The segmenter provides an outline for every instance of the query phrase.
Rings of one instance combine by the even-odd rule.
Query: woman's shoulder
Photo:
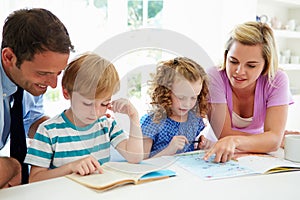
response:
[[[275,79],[283,79],[288,80],[288,76],[286,72],[283,70],[280,69],[276,72],[274,80]]]
[[[210,81],[214,81],[214,80],[218,82],[219,82],[221,78],[223,80],[225,79],[226,81],[226,72],[225,70],[221,70],[220,67],[214,66],[215,67],[210,67],[206,69],[206,71],[210,80]]]
[[[260,76],[260,79],[263,84],[261,85],[264,85],[268,87],[272,87],[271,88],[275,86],[279,86],[283,84],[287,84],[289,83],[289,79],[287,73],[283,70],[279,69],[276,73],[273,79],[271,80],[270,81],[268,75]]]
[[[216,74],[220,73],[219,67],[215,66],[210,67],[206,68],[206,72],[209,74]]]

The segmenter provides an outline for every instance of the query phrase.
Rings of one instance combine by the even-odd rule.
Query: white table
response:
[[[182,200],[189,199],[196,199],[221,200],[225,199],[232,200],[266,200],[270,199],[275,200],[296,200],[300,199],[300,172],[290,172],[277,174],[252,176],[204,181],[193,175],[181,168],[174,165],[169,168],[177,171],[177,176],[167,179],[136,185],[127,185],[104,192],[98,192],[94,191],[63,177],[15,187],[0,190],[0,199],[3,200],[55,200],[61,199],[84,200],[99,199],[103,200],[107,199],[111,200],[130,199],[156,200],[165,199],[171,200],[178,199]],[[282,150],[275,153],[282,156]]]

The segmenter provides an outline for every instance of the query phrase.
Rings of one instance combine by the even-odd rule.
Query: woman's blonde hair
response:
[[[236,26],[231,32],[230,37],[225,46],[224,61],[223,66],[221,66],[221,70],[224,70],[226,66],[227,55],[232,45],[235,41],[239,42],[244,45],[248,45],[252,46],[257,45],[261,45],[262,49],[262,55],[265,61],[265,65],[261,75],[267,75],[269,80],[273,80],[278,69],[278,57],[277,52],[276,45],[272,29],[265,23],[259,22],[251,21]]]
[[[70,94],[73,92],[77,92],[83,96],[90,99],[96,99],[105,97],[110,96],[119,90],[120,86],[119,76],[113,64],[107,60],[94,53],[88,52],[81,55],[70,63],[66,68],[62,80],[62,87],[66,89]]]
[[[172,112],[171,108],[172,104],[171,96],[172,90],[172,86],[176,78],[176,77],[180,76],[186,80],[190,82],[195,82],[202,79],[202,89],[200,93],[197,98],[197,102],[193,110],[199,116],[205,117],[207,113],[208,109],[208,105],[207,101],[208,95],[208,80],[207,75],[204,69],[198,64],[192,60],[188,58],[184,57],[177,57],[177,58],[166,61],[159,62],[157,66],[156,73],[150,83],[149,93],[151,98],[151,104],[153,108],[154,118],[153,116],[153,121],[157,123],[162,119],[167,116],[171,116]]]

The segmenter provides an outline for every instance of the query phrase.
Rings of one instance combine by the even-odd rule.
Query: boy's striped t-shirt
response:
[[[82,158],[91,155],[94,157],[102,164],[110,160],[110,145],[115,147],[122,141],[128,138],[127,134],[118,126],[115,120],[104,116],[100,118],[93,123],[84,127],[78,127],[71,123],[63,112],[63,113],[46,121],[40,125],[34,138],[31,142],[24,162],[36,166],[47,168],[54,168],[59,167],[68,163]]]

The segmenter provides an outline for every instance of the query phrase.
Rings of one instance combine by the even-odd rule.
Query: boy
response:
[[[110,157],[109,147],[111,143],[127,161],[133,163],[139,163],[143,158],[143,147],[142,134],[139,125],[139,119],[138,112],[128,100],[122,99],[111,101],[111,96],[118,91],[120,86],[118,74],[113,64],[93,53],[87,53],[72,61],[66,68],[62,81],[63,94],[66,99],[70,99],[70,108],[53,118],[45,122],[39,127],[26,156],[25,162],[32,165],[29,180],[31,182],[62,176],[73,173],[84,175],[96,172],[102,173],[101,164],[109,161]],[[115,120],[105,116],[107,109],[120,113],[127,114],[130,119],[130,133],[128,138],[124,131],[118,125]]]

